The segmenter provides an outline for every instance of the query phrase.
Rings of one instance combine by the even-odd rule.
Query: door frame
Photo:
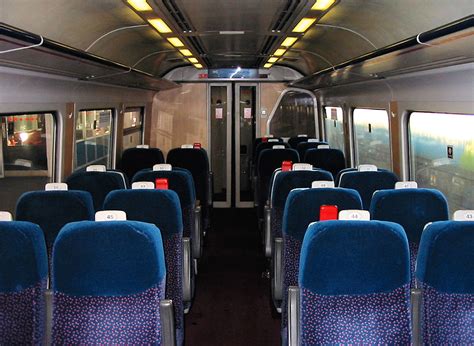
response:
[[[254,201],[241,201],[240,198],[240,126],[240,87],[255,87],[255,114],[253,114],[256,123],[255,130],[255,137],[259,133],[260,127],[260,123],[258,115],[260,108],[260,83],[244,82],[234,82],[234,113],[235,129],[234,133],[235,143],[235,163],[234,167],[235,187],[235,195],[234,200],[236,208],[254,208]]]
[[[211,94],[211,88],[214,86],[222,86],[227,87],[227,111],[225,115],[227,120],[226,129],[226,134],[227,138],[226,145],[226,201],[213,201],[213,207],[218,208],[230,208],[232,203],[232,127],[232,83],[207,83],[207,101],[208,135],[209,161],[210,166],[212,169],[212,124],[211,119],[212,119],[210,98]]]

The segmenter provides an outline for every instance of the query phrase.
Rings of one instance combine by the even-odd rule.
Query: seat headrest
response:
[[[127,220],[127,216],[125,212],[120,210],[102,210],[104,211],[100,211],[96,212],[95,217],[95,221],[98,222],[120,221],[125,221]]]
[[[335,220],[315,223],[309,226],[303,241],[300,262],[299,285],[317,294],[326,295],[356,295],[389,292],[410,283],[410,263],[408,242],[403,228],[396,223],[376,221],[341,221]]]
[[[421,238],[417,260],[416,273],[417,280],[426,284],[441,292],[455,294],[474,294],[474,223],[462,221],[441,221],[430,223],[423,232]]]
[[[67,224],[60,232],[54,245],[53,254],[53,272],[52,285],[54,291],[75,296],[123,296],[140,293],[162,282],[166,274],[164,254],[160,230],[154,225],[136,221],[104,222],[83,221]]]
[[[272,149],[285,149],[285,146],[283,145],[274,145],[273,144]]]
[[[184,149],[193,149],[194,147],[194,145],[192,144],[184,144],[179,148]]]
[[[313,181],[311,184],[311,188],[335,188],[335,186],[334,181],[328,180],[316,180],[318,181]]]
[[[414,189],[418,188],[418,185],[416,181],[405,181],[401,182],[396,182],[395,187],[395,189]]]
[[[142,145],[137,145],[136,148],[141,149],[149,149],[150,147],[149,145],[141,144]]]
[[[318,145],[317,149],[330,149],[330,146],[327,144],[320,144],[322,145]]]
[[[86,168],[86,172],[106,172],[107,170],[105,165],[91,165]]]
[[[355,221],[369,221],[370,219],[370,214],[368,211],[364,210],[344,210],[339,212],[338,220]]]
[[[474,210],[458,210],[454,212],[453,219],[455,221],[474,221]]]
[[[6,211],[0,211],[0,222],[8,222],[13,220],[13,218],[11,213]]]
[[[358,166],[358,171],[361,172],[376,171],[378,170],[376,165],[368,164],[362,164]]]
[[[132,183],[132,189],[155,189],[155,185],[153,182],[147,181],[140,181]]]
[[[294,171],[309,171],[313,170],[313,166],[311,164],[305,163],[294,163],[292,169]]]
[[[172,165],[170,164],[157,164],[153,166],[152,170],[155,171],[172,171]]]

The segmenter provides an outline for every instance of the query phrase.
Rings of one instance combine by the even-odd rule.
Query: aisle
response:
[[[279,345],[280,318],[272,316],[269,280],[262,277],[265,266],[265,260],[260,245],[255,213],[249,209],[215,209],[213,216],[213,228],[206,238],[205,256],[200,261],[200,270],[197,282],[196,298],[190,313],[185,317],[186,339],[186,345],[240,345],[244,346],[263,345]]]

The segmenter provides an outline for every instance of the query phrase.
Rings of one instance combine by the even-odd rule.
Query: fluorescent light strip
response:
[[[269,63],[268,63],[264,65],[264,68],[268,69],[272,67],[273,64]]]
[[[191,57],[193,55],[191,51],[188,49],[180,49],[180,51],[179,49],[180,53],[187,57]]]
[[[168,25],[161,19],[160,18],[156,18],[154,19],[149,19],[148,21],[152,26],[156,28],[159,33],[172,33],[172,31]]]
[[[297,24],[293,30],[293,32],[302,33],[304,33],[316,20],[316,18],[302,18],[300,22]]]
[[[188,59],[191,63],[195,64],[197,64],[200,62],[195,58],[190,58]]]
[[[293,45],[298,39],[297,37],[288,37],[283,41],[282,46],[287,47],[289,47]]]
[[[283,55],[286,51],[286,49],[284,48],[280,48],[276,50],[273,55],[279,57]]]
[[[271,63],[272,64],[278,61],[278,58],[276,57],[271,57],[270,59],[269,57],[268,63]]]
[[[184,47],[184,46],[183,42],[178,38],[176,37],[170,37],[166,39],[175,47],[179,47],[177,48],[183,47]]]
[[[334,5],[335,0],[317,0],[315,4],[313,5],[311,9],[314,10],[324,11],[328,9],[333,3]]]
[[[148,11],[152,11],[152,9],[146,0],[127,0],[128,3],[137,11],[141,12]]]
[[[201,64],[194,64],[194,66],[198,69],[202,69],[203,67],[203,65]]]

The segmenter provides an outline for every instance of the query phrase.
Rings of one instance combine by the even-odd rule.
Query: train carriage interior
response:
[[[474,1],[463,0],[0,0],[0,345],[116,344],[191,345],[474,344]]]

